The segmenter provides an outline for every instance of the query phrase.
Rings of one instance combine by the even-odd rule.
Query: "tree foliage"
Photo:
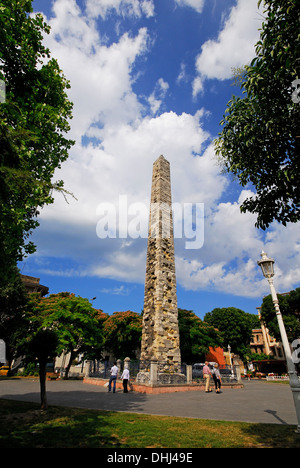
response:
[[[32,337],[41,330],[52,330],[57,336],[57,340],[56,355],[59,356],[63,352],[70,353],[70,357],[69,362],[66,368],[66,378],[71,365],[76,356],[82,355],[83,359],[94,358],[100,358],[104,343],[103,330],[103,325],[106,315],[92,307],[88,300],[67,292],[64,293],[52,294],[48,297],[41,297],[37,294],[31,294],[29,299],[27,315],[28,325],[28,330],[25,342],[30,345]]]
[[[278,294],[279,305],[289,342],[300,337],[300,287],[287,294]],[[280,341],[281,337],[271,294],[263,299],[261,310],[261,316],[269,330],[270,334]]]
[[[223,342],[221,335],[215,327],[201,320],[193,311],[178,309],[178,317],[180,338],[181,360],[188,364],[198,362],[202,362],[205,360],[205,356],[208,352],[210,347],[215,347],[222,346]]]
[[[124,312],[115,312],[106,319],[104,323],[105,349],[109,350],[117,359],[125,359],[126,357],[135,358],[137,350],[140,349],[142,333],[142,317],[141,315],[131,311]]]
[[[299,185],[300,161],[300,38],[299,30],[300,12],[298,0],[265,0],[265,19],[263,23],[259,41],[256,45],[256,56],[249,66],[245,66],[245,74],[241,87],[245,97],[233,96],[227,106],[226,113],[221,123],[223,128],[216,142],[216,151],[224,169],[238,178],[240,185],[245,186],[250,183],[256,188],[256,194],[245,200],[241,206],[241,212],[249,211],[257,215],[256,226],[263,229],[269,226],[272,221],[276,220],[284,225],[289,222],[297,222],[300,218],[300,194]]]
[[[56,60],[50,57],[50,52],[42,43],[43,35],[49,33],[50,29],[40,14],[32,16],[31,0],[0,0],[0,81],[5,82],[6,92],[5,101],[0,103],[0,262],[2,266],[1,272],[4,276],[9,265],[13,265],[27,254],[35,250],[33,243],[27,241],[32,230],[38,226],[37,216],[39,207],[53,202],[52,189],[63,190],[63,181],[52,182],[54,172],[68,156],[68,151],[74,142],[66,138],[66,132],[70,129],[69,120],[71,116],[72,105],[65,91],[70,87]]]
[[[24,285],[21,279],[20,273],[17,267],[13,267],[8,271],[6,276],[1,279],[0,290],[0,337],[6,342],[6,357],[9,363],[16,357],[16,344],[19,338],[23,336],[27,327],[25,317],[27,302],[27,293]]]
[[[122,359],[126,357],[135,358],[137,350],[140,349],[142,334],[142,316],[132,311],[115,312],[104,321],[104,328],[105,342],[104,347],[113,354],[115,358]],[[205,355],[208,351],[210,346],[214,347],[222,345],[222,338],[216,329],[204,322],[191,311],[178,309],[178,320],[180,339],[181,358],[182,362],[191,363],[203,360]]]
[[[247,313],[235,307],[229,307],[227,308],[216,308],[209,312],[204,317],[204,321],[205,321],[212,326],[216,327],[220,332],[223,339],[225,348],[230,344],[232,352],[239,354],[243,359],[249,352],[249,346],[252,335],[252,329],[261,327],[258,317],[255,315]]]

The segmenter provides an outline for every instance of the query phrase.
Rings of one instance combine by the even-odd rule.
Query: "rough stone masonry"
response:
[[[178,322],[174,246],[170,172],[170,163],[161,155],[153,164],[152,184],[147,253],[145,286],[143,324],[141,351],[141,361],[159,361],[159,372],[181,373],[181,361]]]

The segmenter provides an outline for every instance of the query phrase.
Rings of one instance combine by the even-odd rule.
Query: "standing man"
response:
[[[110,393],[111,389],[111,384],[113,381],[113,393],[115,393],[116,385],[117,376],[118,372],[118,368],[116,364],[116,362],[114,362],[114,364],[112,368],[111,369],[111,374],[109,382],[108,390]]]
[[[212,375],[210,370],[208,366],[208,362],[206,361],[204,366],[203,369],[203,376],[205,380],[205,391],[208,393],[213,391],[210,388],[210,379],[211,375]]]

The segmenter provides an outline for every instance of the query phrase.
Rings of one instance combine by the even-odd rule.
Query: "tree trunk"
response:
[[[67,381],[69,373],[71,365],[76,355],[76,354],[73,349],[72,351],[71,349],[70,353],[70,357],[69,362],[65,370],[65,377],[64,377]]]
[[[40,387],[41,407],[42,410],[46,410],[48,408],[46,390],[46,361],[39,361],[39,369]]]

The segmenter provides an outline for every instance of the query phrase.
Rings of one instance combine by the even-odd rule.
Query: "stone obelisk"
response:
[[[181,361],[179,337],[176,285],[173,226],[170,172],[170,163],[161,155],[153,164],[152,182],[147,255],[144,302],[143,325],[141,352],[141,361],[159,361],[159,371],[163,373],[163,368],[167,372],[180,373]]]

